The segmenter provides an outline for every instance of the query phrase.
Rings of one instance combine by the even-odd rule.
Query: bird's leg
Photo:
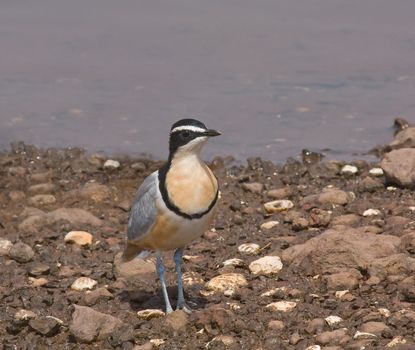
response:
[[[156,267],[159,277],[161,285],[166,308],[166,314],[173,312],[173,310],[170,303],[169,298],[167,291],[166,282],[164,276],[164,274],[165,268],[163,264],[163,260],[162,256],[160,252],[158,252],[157,255]]]
[[[182,264],[183,249],[177,249],[174,255],[174,259],[178,280],[177,286],[178,284],[178,293],[177,310],[183,309],[186,313],[191,313],[192,311],[190,307],[186,304],[184,297],[183,287],[182,276],[181,264]]]

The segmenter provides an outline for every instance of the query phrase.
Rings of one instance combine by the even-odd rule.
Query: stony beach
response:
[[[399,132],[391,144],[378,149],[379,161],[371,163],[357,159],[348,163],[322,159],[318,154],[304,152],[302,161],[292,160],[280,165],[252,157],[243,166],[229,158],[216,158],[210,163],[221,184],[221,199],[214,226],[185,250],[184,267],[185,292],[194,310],[190,316],[179,310],[167,316],[163,312],[164,305],[155,271],[154,255],[125,264],[120,261],[130,205],[140,182],[163,163],[147,159],[111,158],[74,149],[61,150],[53,149],[41,150],[18,142],[0,156],[0,343],[3,349],[97,349],[147,350],[154,349],[305,349],[309,350],[372,349],[415,349],[415,152],[415,130],[410,127]],[[173,305],[176,297],[176,278],[171,254],[167,254],[168,279]]]

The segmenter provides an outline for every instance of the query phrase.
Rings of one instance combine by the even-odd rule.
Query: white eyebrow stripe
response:
[[[182,125],[184,126],[179,126],[174,128],[170,133],[175,133],[173,132],[185,130],[196,132],[205,132],[206,130],[202,128],[196,126],[186,125]]]

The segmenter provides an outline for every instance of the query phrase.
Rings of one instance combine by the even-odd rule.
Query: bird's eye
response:
[[[190,132],[186,130],[184,130],[181,135],[182,135],[182,137],[186,139],[190,137]]]

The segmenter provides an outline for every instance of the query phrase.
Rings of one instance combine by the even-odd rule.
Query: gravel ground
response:
[[[87,154],[78,149],[62,150],[41,150],[22,144],[14,144],[9,152],[0,155],[0,341],[4,349],[344,349],[415,349],[415,201],[412,190],[388,186],[379,165],[357,160],[350,163],[320,160],[315,154],[307,155],[302,162],[291,160],[280,166],[257,158],[248,160],[247,165],[238,165],[231,159],[214,159],[211,165],[221,184],[221,198],[214,227],[186,249],[184,263],[186,294],[195,311],[189,316],[179,311],[165,317],[162,311],[164,306],[154,266],[154,256],[124,264],[120,260],[130,204],[140,181],[162,164],[151,160],[119,158],[113,163],[103,156]],[[167,254],[169,291],[174,305],[176,298],[176,282],[171,254]]]

